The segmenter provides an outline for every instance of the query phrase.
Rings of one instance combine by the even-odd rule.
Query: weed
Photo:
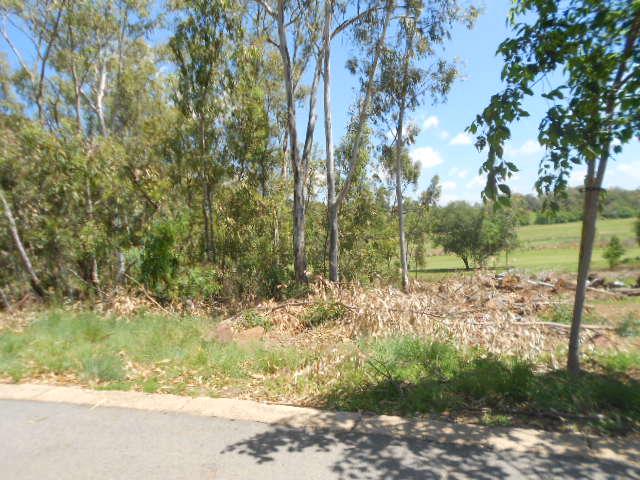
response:
[[[249,310],[243,313],[242,326],[247,329],[249,328],[260,327],[265,328],[263,329],[268,330],[272,327],[272,323],[270,319],[266,317],[259,314],[253,310]]]
[[[570,325],[573,317],[573,310],[570,305],[562,304],[556,304],[540,316],[546,321]],[[584,310],[583,322],[586,324],[595,324],[602,323],[603,319],[596,313]]]
[[[623,337],[634,337],[640,335],[640,319],[633,313],[627,314],[616,328],[616,333]]]
[[[125,377],[123,364],[121,359],[115,355],[103,352],[91,353],[81,358],[81,373],[83,377],[88,380],[95,380],[103,382],[110,381],[121,381]]]
[[[591,418],[596,414],[600,415],[598,428],[618,429],[620,422],[640,425],[640,383],[618,375],[636,361],[619,357],[610,363],[617,366],[604,375],[586,372],[574,379],[562,370],[536,374],[533,365],[515,358],[493,356],[479,349],[463,351],[450,346],[410,337],[371,341],[360,346],[370,360],[360,367],[354,360],[347,361],[341,368],[341,380],[326,393],[327,402],[331,407],[395,414],[438,412],[446,410],[454,413],[477,409],[491,412],[492,418],[483,419],[489,421],[502,421],[500,416],[527,415],[532,412],[555,412],[559,417],[564,413],[579,417]]]
[[[320,302],[313,306],[311,310],[307,313],[303,319],[303,323],[309,327],[313,328],[322,325],[337,321],[344,317],[348,309],[340,302]]]

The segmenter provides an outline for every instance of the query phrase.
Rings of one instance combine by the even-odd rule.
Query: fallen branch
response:
[[[570,329],[572,325],[566,324],[553,322],[535,321],[531,321],[527,322],[511,322],[515,325],[526,326],[544,326],[561,328]],[[607,325],[581,325],[581,329],[592,330],[615,330],[616,327]]]
[[[147,292],[146,288],[139,282],[137,280],[126,273],[123,275],[132,281],[139,287],[146,298],[163,311],[168,315],[172,315],[172,312],[171,312],[165,308]]]
[[[612,296],[620,296],[620,294],[624,294],[636,296],[640,296],[640,289],[626,289],[622,288],[611,291],[594,287],[586,286],[587,290]],[[538,286],[542,286],[550,288],[555,289],[562,287],[569,289],[575,289],[576,285],[569,284],[565,284],[561,286],[546,282],[528,279],[527,283]],[[633,291],[635,293],[624,293],[625,290]]]
[[[627,296],[640,296],[640,288],[617,288],[616,290],[615,288],[615,293],[620,294]]]

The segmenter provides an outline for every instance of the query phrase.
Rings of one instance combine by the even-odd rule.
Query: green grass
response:
[[[556,304],[551,306],[548,310],[544,312],[540,315],[540,319],[544,321],[570,325],[573,317],[573,306],[570,304]],[[582,322],[585,324],[601,324],[607,322],[604,318],[592,311],[585,311]]]
[[[138,388],[149,392],[195,385],[200,385],[206,392],[215,393],[216,388],[238,384],[254,375],[274,374],[280,370],[294,370],[304,364],[311,354],[288,348],[267,348],[263,345],[241,346],[234,343],[224,344],[204,340],[205,333],[215,325],[205,320],[186,317],[166,317],[155,315],[143,315],[127,320],[99,316],[91,313],[76,314],[63,311],[54,311],[45,314],[22,333],[4,332],[0,335],[0,372],[18,382],[21,378],[50,374],[72,374],[82,382],[99,384],[103,387]]]
[[[515,418],[533,419],[540,413],[558,417],[585,416],[590,423],[610,431],[640,426],[640,384],[634,380],[640,370],[640,352],[618,352],[609,355],[599,354],[587,360],[592,370],[575,380],[558,371],[539,373],[535,365],[516,358],[491,355],[481,350],[464,350],[411,337],[384,339],[364,339],[359,343],[320,345],[304,349],[259,342],[250,345],[224,344],[204,339],[216,323],[205,319],[144,314],[126,320],[89,313],[75,313],[58,310],[45,313],[21,332],[3,331],[0,335],[0,377],[17,381],[61,375],[68,381],[102,389],[136,390],[187,395],[202,394],[231,396],[240,394],[295,403],[297,399],[339,409],[406,415],[445,412],[474,416],[484,424],[503,425]],[[317,305],[310,326],[336,321],[342,312],[342,306],[327,303]],[[636,324],[631,321],[624,331],[635,332]]]
[[[506,416],[537,418],[542,415],[574,418],[599,428],[618,431],[638,427],[640,423],[640,383],[625,376],[624,372],[639,365],[640,358],[635,354],[601,357],[597,360],[606,367],[604,374],[586,373],[575,379],[571,378],[563,371],[537,372],[532,364],[514,358],[494,356],[480,350],[461,351],[452,346],[426,342],[420,339],[404,337],[377,341],[362,346],[368,360],[363,364],[355,359],[343,367],[341,381],[328,393],[327,402],[332,408],[402,415],[420,413],[449,412],[453,414],[477,411],[482,422],[492,424],[504,424]]]
[[[509,266],[525,270],[539,271],[551,269],[560,272],[575,272],[577,267],[581,229],[581,221],[572,223],[543,225],[532,225],[520,227],[518,231],[518,237],[522,247],[509,254]],[[593,257],[592,268],[597,269],[607,268],[607,261],[602,257],[607,243],[613,235],[619,236],[626,250],[624,258],[633,259],[640,257],[640,248],[635,241],[634,230],[634,219],[605,219],[598,221],[596,246]],[[463,267],[462,261],[454,255],[432,255],[425,260],[426,272],[436,270],[459,269]],[[503,267],[506,261],[503,254],[496,262],[495,267]]]

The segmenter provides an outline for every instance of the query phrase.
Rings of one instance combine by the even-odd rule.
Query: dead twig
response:
[[[163,311],[168,315],[172,315],[172,313],[164,307],[148,293],[145,287],[139,282],[137,280],[126,273],[123,275],[135,283],[139,287],[146,298]]]

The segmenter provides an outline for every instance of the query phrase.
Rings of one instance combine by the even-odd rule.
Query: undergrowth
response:
[[[640,426],[640,383],[624,375],[629,369],[640,365],[638,355],[624,356],[618,354],[598,359],[609,368],[603,373],[585,372],[577,378],[572,378],[564,371],[549,371],[539,372],[535,365],[512,357],[498,357],[478,349],[463,351],[449,345],[427,342],[418,338],[405,337],[371,342],[362,346],[367,360],[354,359],[342,366],[341,379],[327,395],[327,403],[331,408],[403,415],[440,412],[455,414],[474,413],[490,423],[504,423],[505,415],[531,419],[543,418],[561,423],[567,420],[584,423],[610,431],[620,432]]]
[[[43,378],[59,382],[78,383],[101,389],[130,389],[181,394],[240,395],[295,403],[304,399],[304,403],[344,410],[406,415],[437,413],[472,416],[484,424],[503,425],[516,418],[520,422],[531,423],[540,418],[561,424],[565,422],[585,424],[612,432],[620,432],[640,427],[640,352],[597,353],[584,361],[589,371],[574,379],[563,371],[553,370],[541,358],[536,364],[512,357],[492,355],[480,349],[461,350],[453,346],[411,337],[364,339],[357,343],[317,345],[303,348],[277,346],[264,341],[244,345],[205,340],[215,323],[207,319],[144,314],[128,319],[59,310],[46,313],[21,332],[3,331],[0,335],[0,378],[15,381]],[[312,309],[307,321],[310,327],[340,320],[344,307],[339,304],[321,304]],[[245,316],[246,326],[266,326],[259,315]]]

